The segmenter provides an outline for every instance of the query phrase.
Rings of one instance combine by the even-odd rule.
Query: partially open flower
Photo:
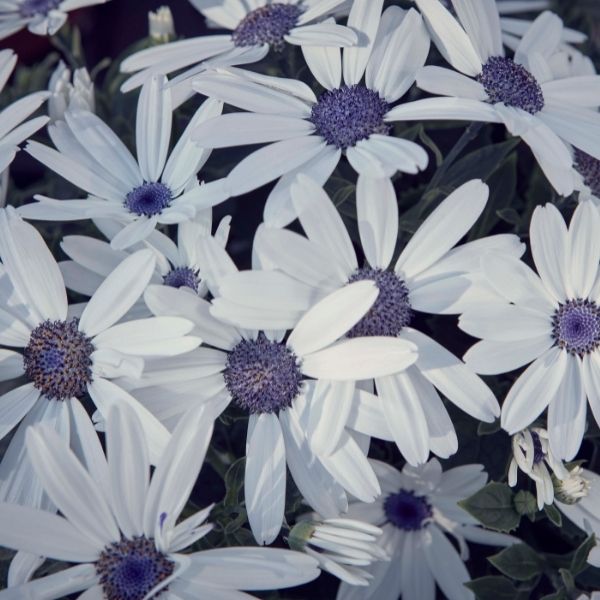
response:
[[[94,85],[86,68],[76,69],[73,74],[63,61],[60,61],[50,79],[48,89],[51,95],[48,100],[48,109],[51,122],[64,120],[64,115],[67,110],[77,109],[95,112]]]
[[[155,11],[150,11],[148,14],[149,28],[149,36],[154,40],[158,42],[165,43],[171,41],[175,36],[175,30],[172,12],[168,6],[161,6]]]

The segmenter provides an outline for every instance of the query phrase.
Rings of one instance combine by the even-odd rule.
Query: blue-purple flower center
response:
[[[159,214],[170,205],[172,198],[171,190],[165,185],[159,182],[146,182],[135,188],[127,194],[124,204],[129,211],[139,216],[151,216]]]
[[[572,299],[560,304],[553,317],[552,321],[553,327],[552,334],[557,345],[571,354],[581,356],[596,349],[600,343],[600,307],[593,301],[586,299]]]
[[[19,7],[20,15],[25,18],[29,18],[38,15],[47,15],[52,10],[58,8],[62,0],[23,0]]]
[[[104,549],[96,563],[96,571],[106,599],[111,600],[142,600],[153,588],[172,575],[176,564],[164,554],[157,550],[153,540],[141,536],[130,539],[123,539],[108,546]],[[152,598],[157,598],[167,589],[165,588]]]
[[[188,267],[175,267],[163,277],[163,284],[175,288],[188,287],[198,293],[198,271]]]
[[[46,321],[37,326],[31,333],[29,342],[23,352],[25,373],[35,387],[48,399],[65,400],[73,397],[80,398],[85,394],[88,385],[92,380],[92,362],[91,357],[94,347],[90,339],[78,330],[78,318],[67,321]]]
[[[597,159],[578,149],[575,149],[574,156],[574,165],[576,170],[583,178],[584,182],[590,189],[594,196],[600,197],[600,160]]]
[[[284,37],[297,25],[298,19],[303,11],[302,7],[296,4],[272,3],[249,12],[232,33],[232,38],[235,45],[239,47],[252,46],[259,46],[267,43],[276,50],[282,50],[284,46]]]
[[[413,491],[401,489],[398,493],[390,494],[386,499],[384,503],[384,511],[388,521],[400,529],[407,531],[416,531],[422,528],[427,520],[432,517],[432,507],[428,502],[426,497],[418,495]]]
[[[409,325],[413,314],[409,300],[409,291],[404,281],[391,271],[366,267],[357,270],[349,279],[349,283],[366,280],[371,280],[375,282],[379,290],[379,295],[371,308],[365,315],[348,333],[348,337],[377,336],[389,336],[394,337],[399,335],[403,328]]]
[[[376,92],[362,85],[358,84],[338,88],[324,92],[319,98],[317,103],[313,105],[310,119],[315,126],[318,134],[324,138],[327,143],[341,149],[346,149],[353,146],[361,140],[369,138],[373,134],[389,135],[392,127],[385,122],[384,118],[389,109],[388,103]]]
[[[507,106],[519,108],[531,114],[535,114],[544,108],[544,98],[542,90],[536,79],[526,68],[509,58],[498,56],[493,56],[483,65],[482,72],[477,76],[477,80],[483,85],[491,103],[503,103]]]
[[[533,444],[534,456],[533,460],[534,464],[538,464],[542,462],[544,458],[544,454],[542,445],[540,437],[538,433],[534,431],[531,431],[532,440]]]
[[[260,413],[273,413],[290,406],[300,391],[302,379],[298,358],[285,344],[268,340],[264,334],[260,333],[255,340],[243,340],[236,345],[228,356],[224,376],[225,383],[233,399],[239,406],[253,414]]]

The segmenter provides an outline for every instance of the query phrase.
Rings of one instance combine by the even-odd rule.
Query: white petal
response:
[[[33,383],[28,383],[7,392],[0,396],[0,439],[4,438],[21,420],[30,410],[34,405],[40,396],[40,391],[34,387]]]
[[[600,229],[600,214],[594,203],[590,200],[579,203],[572,217],[569,229],[568,238],[569,253],[567,271],[571,285],[569,290],[573,297],[580,298],[588,297],[596,280],[600,258],[600,242],[597,233]]]
[[[555,14],[545,11],[533,22],[521,40],[515,52],[515,60],[523,65],[528,66],[528,59],[536,54],[546,57],[551,56],[556,50],[560,43],[563,25],[561,19]]]
[[[568,77],[547,82],[543,84],[542,89],[544,98],[556,103],[579,106],[590,107],[597,107],[600,103],[600,77],[596,75],[590,75],[588,76]]]
[[[22,375],[24,372],[23,356],[19,353],[13,352],[14,351],[0,349],[0,382],[16,378]]]
[[[126,249],[146,239],[154,230],[158,221],[158,216],[155,215],[150,217],[143,216],[136,218],[117,233],[111,241],[111,247],[117,250],[121,250]]]
[[[480,83],[453,70],[441,67],[428,65],[419,70],[416,81],[419,88],[432,94],[483,101],[487,100],[487,93]]]
[[[483,64],[492,56],[504,56],[501,34],[501,27],[496,0],[481,0],[474,2],[467,0],[453,0],[452,4],[460,21],[478,53]]]
[[[386,122],[401,121],[420,121],[430,119],[445,120],[476,121],[494,123],[501,122],[496,107],[484,102],[467,98],[448,98],[438,97],[402,103],[391,109],[385,116]]]
[[[301,46],[332,47],[336,48],[343,47],[354,47],[358,41],[358,35],[351,28],[336,24],[333,19],[327,19],[323,22],[307,25],[302,25],[292,28],[288,34],[284,36],[284,40],[291,44]]]
[[[324,87],[330,90],[340,87],[342,72],[342,68],[340,48],[334,47],[314,46],[302,45],[302,52],[307,65],[317,81]]]

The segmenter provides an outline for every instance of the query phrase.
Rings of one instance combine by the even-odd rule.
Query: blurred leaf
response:
[[[562,527],[562,516],[559,510],[553,505],[545,505],[544,510],[545,514],[552,523],[558,527]]]
[[[463,508],[488,528],[503,532],[509,532],[515,529],[519,524],[520,520],[520,516],[515,508],[513,500],[514,496],[512,490],[506,484],[495,482],[491,482],[470,497],[457,503]]]
[[[491,423],[481,422],[478,424],[477,431],[478,436],[485,436],[494,434],[501,430],[500,419],[497,419]]]
[[[592,534],[574,551],[569,571],[575,576],[576,576],[588,567],[587,558],[590,552],[596,544],[596,537]]]
[[[521,490],[515,494],[514,500],[514,504],[515,508],[520,515],[534,515],[538,512],[537,503],[537,499],[530,491]]]
[[[488,558],[489,562],[504,574],[513,579],[520,581],[527,581],[537,576],[542,572],[544,565],[543,559],[531,548],[525,544],[515,544]]]
[[[240,501],[240,491],[242,488],[244,483],[245,465],[245,456],[236,460],[230,467],[225,475],[224,481],[226,489],[226,493],[223,502],[225,506],[229,507],[238,505]]]
[[[508,578],[501,576],[486,576],[465,583],[465,586],[474,592],[478,600],[514,600],[519,597],[519,592],[513,583]]]

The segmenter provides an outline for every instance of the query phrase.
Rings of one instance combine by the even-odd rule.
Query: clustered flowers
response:
[[[325,572],[338,579],[337,600],[490,599],[490,577],[520,598],[549,579],[560,599],[593,592],[600,583],[600,476],[596,472],[600,421],[600,75],[578,47],[587,36],[565,26],[544,0],[189,0],[215,32],[179,40],[169,6],[149,13],[149,36],[112,69],[110,92],[124,103],[98,102],[100,69],[87,69],[60,39],[69,12],[109,0],[0,0],[0,39],[23,30],[51,37],[63,56],[43,89],[6,100],[0,118],[0,544],[14,552],[0,599],[231,600],[307,584]],[[566,549],[584,544],[549,575],[558,558],[517,526],[524,516],[544,527],[571,523]],[[52,185],[38,185],[25,201],[13,201],[10,166],[24,142],[23,160],[33,161]],[[262,221],[251,233],[236,209],[246,194],[264,198]],[[490,563],[501,572],[470,573],[471,543],[496,548]],[[0,51],[0,91],[7,90],[18,57],[9,49]],[[463,132],[453,147],[443,152],[437,145],[437,120]],[[495,439],[490,468],[482,457],[486,439]],[[205,477],[219,479],[217,495],[205,489]],[[476,139],[483,148],[462,156]],[[118,112],[129,101],[133,109],[127,117]]]

